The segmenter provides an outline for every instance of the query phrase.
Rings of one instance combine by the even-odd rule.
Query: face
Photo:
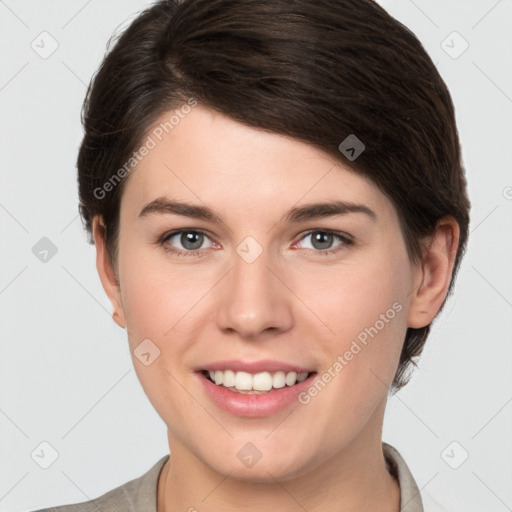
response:
[[[414,286],[419,274],[409,260],[394,206],[371,181],[364,179],[320,151],[300,141],[250,128],[200,105],[194,108],[145,156],[127,182],[121,201],[118,268],[120,288],[111,292],[120,309],[120,323],[126,326],[135,370],[147,396],[168,427],[171,452],[188,454],[209,469],[241,478],[265,481],[271,477],[285,479],[307,473],[358,443],[379,437],[384,406],[397,366],[410,316]],[[239,387],[245,387],[245,373],[265,387],[270,381],[276,388],[261,394],[237,393],[207,380],[202,370],[216,370],[232,387],[231,374],[219,370],[233,370]],[[299,383],[279,387],[293,368],[309,375]],[[242,462],[262,455],[255,465]],[[235,371],[246,370],[241,377]]]

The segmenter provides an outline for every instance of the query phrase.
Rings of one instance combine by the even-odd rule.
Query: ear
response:
[[[422,262],[417,267],[415,273],[415,283],[407,319],[407,327],[420,328],[429,325],[438,313],[446,297],[451,278],[458,247],[460,231],[459,226],[455,219],[450,216],[445,216],[438,221],[435,232],[429,239],[425,245]]]
[[[123,328],[126,328],[126,323],[124,309],[122,305],[120,286],[116,274],[108,255],[105,236],[106,230],[105,226],[100,216],[96,215],[92,221],[92,232],[94,241],[96,248],[96,266],[103,287],[113,307],[113,318],[117,325]]]

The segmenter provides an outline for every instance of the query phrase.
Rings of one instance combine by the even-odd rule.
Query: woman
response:
[[[169,453],[143,475],[90,502],[44,510],[75,511],[95,510],[174,511],[267,510],[427,512],[417,485],[399,451],[382,441],[382,423],[388,396],[404,386],[429,334],[430,326],[451,291],[468,238],[469,204],[451,98],[438,72],[416,37],[371,0],[198,0],[159,1],[136,18],[106,56],[89,89],[83,109],[84,137],[78,157],[80,212],[97,250],[97,268],[117,325],[126,328],[135,370],[149,399],[168,427]]]

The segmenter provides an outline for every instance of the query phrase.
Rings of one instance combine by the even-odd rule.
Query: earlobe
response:
[[[460,230],[458,224],[452,216],[445,216],[438,221],[435,232],[429,239],[425,245],[422,262],[417,267],[414,287],[408,315],[408,327],[417,328],[425,327],[431,323],[441,308],[446,297],[450,283],[458,247]]]
[[[103,287],[112,305],[113,311],[112,317],[116,324],[123,328],[127,327],[121,299],[120,286],[116,274],[109,257],[106,245],[105,234],[105,227],[100,216],[94,216],[92,223],[92,232],[96,250],[96,266]]]

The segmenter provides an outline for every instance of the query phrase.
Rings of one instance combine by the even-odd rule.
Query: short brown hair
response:
[[[410,260],[421,261],[421,240],[432,233],[439,218],[451,214],[460,226],[460,241],[448,292],[449,296],[467,243],[470,203],[468,198],[452,99],[438,71],[415,35],[371,0],[220,0],[161,0],[142,12],[117,39],[90,83],[82,110],[84,135],[77,160],[81,217],[92,244],[91,230],[92,218],[98,214],[103,219],[109,256],[116,265],[120,199],[128,176],[119,172],[147,134],[147,130],[160,116],[194,97],[200,103],[249,126],[287,135],[315,146],[358,173],[370,178],[396,207]],[[393,386],[394,393],[409,381],[408,368],[421,353],[431,325],[418,329],[408,328]],[[363,154],[351,162],[337,147],[352,133],[366,145]],[[117,175],[120,184],[105,189],[103,185]]]

